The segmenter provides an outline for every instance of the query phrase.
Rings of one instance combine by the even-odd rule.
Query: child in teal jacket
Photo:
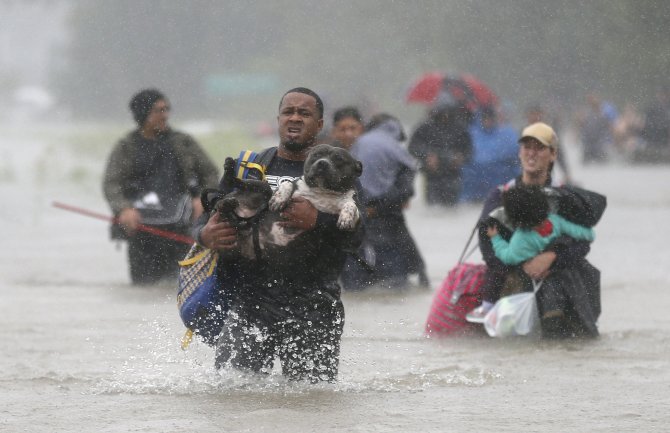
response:
[[[566,235],[579,240],[593,241],[595,237],[593,229],[573,223],[554,213],[550,213],[547,198],[541,188],[536,186],[517,186],[508,190],[503,193],[503,202],[506,215],[516,230],[508,242],[499,235],[496,226],[490,226],[487,231],[487,235],[491,238],[495,255],[504,263],[508,265],[517,265],[539,254],[554,240],[561,235]]]

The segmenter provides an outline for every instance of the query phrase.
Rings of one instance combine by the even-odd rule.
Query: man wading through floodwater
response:
[[[356,251],[362,235],[361,224],[353,231],[339,230],[336,224],[338,216],[317,211],[309,201],[295,197],[291,203],[281,214],[284,226],[304,230],[297,241],[288,245],[280,260],[249,260],[235,254],[220,263],[217,269],[219,280],[223,282],[230,309],[217,343],[216,364],[219,368],[231,367],[258,373],[270,373],[276,355],[280,358],[283,374],[292,380],[333,381],[337,378],[341,337],[344,321],[344,312],[337,279],[344,263],[346,251]],[[268,181],[275,190],[279,183],[294,180],[302,175],[305,160],[323,124],[323,103],[317,94],[307,88],[295,88],[287,92],[280,101],[278,119],[280,146],[264,151],[274,153],[265,171]],[[228,250],[226,256],[237,249],[236,230],[227,223],[220,221],[218,213],[214,213],[199,231],[198,242],[209,249]]]

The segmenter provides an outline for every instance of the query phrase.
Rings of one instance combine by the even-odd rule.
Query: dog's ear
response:
[[[362,175],[363,169],[363,165],[361,161],[356,161],[356,169],[355,173],[357,177],[360,177]]]
[[[228,157],[225,159],[224,166],[224,175],[228,175],[234,177],[235,175],[234,171],[235,167],[235,161],[232,157]]]
[[[235,161],[233,158],[227,157],[224,163],[224,169],[223,180],[224,190],[226,193],[232,191],[235,185]]]
[[[218,189],[206,188],[201,192],[200,199],[205,213],[209,213],[215,208],[216,204],[224,195]]]

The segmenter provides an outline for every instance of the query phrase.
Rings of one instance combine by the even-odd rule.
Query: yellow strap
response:
[[[193,336],[193,332],[191,329],[187,329],[187,330],[183,337],[182,336],[181,345],[182,350],[186,350],[190,344],[192,340]]]
[[[207,249],[192,257],[178,262],[179,266],[187,266],[191,265],[195,263],[204,257],[209,251]]]
[[[250,163],[247,163],[247,168],[252,169],[256,169],[260,171],[262,176],[262,179],[260,180],[265,180],[265,167],[257,163],[252,162],[248,162]]]
[[[218,256],[211,261],[210,267],[208,271],[207,276],[211,276],[216,268],[217,263],[218,259]]]
[[[238,171],[237,176],[239,179],[243,179],[244,175],[244,170],[248,163],[248,161],[253,151],[249,150],[246,150],[244,154],[241,161],[240,162]]]

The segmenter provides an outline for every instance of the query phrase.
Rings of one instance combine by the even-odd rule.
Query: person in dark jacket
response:
[[[134,284],[150,284],[164,278],[176,277],[178,270],[177,261],[183,259],[188,251],[189,245],[137,230],[140,224],[150,225],[181,234],[188,234],[191,221],[203,212],[199,197],[202,188],[216,186],[218,175],[216,167],[192,137],[172,129],[168,125],[170,105],[168,99],[157,89],[145,89],[134,95],[130,103],[130,108],[138,127],[121,139],[111,152],[104,175],[103,188],[104,194],[119,224],[112,228],[113,238],[128,239],[128,257],[131,279]]]
[[[421,162],[421,167],[425,177],[425,196],[427,204],[437,204],[447,206],[454,206],[458,201],[461,189],[461,170],[464,164],[468,163],[472,158],[473,148],[464,109],[456,105],[455,101],[448,100],[438,104],[432,109],[429,117],[426,121],[419,125],[412,135],[408,148],[409,152]]]
[[[361,179],[363,202],[367,214],[365,244],[372,248],[375,254],[374,264],[368,269],[360,265],[360,261],[349,261],[341,277],[345,290],[359,290],[372,285],[376,285],[394,289],[401,289],[407,287],[409,274],[418,274],[420,284],[424,286],[429,285],[422,257],[407,227],[403,212],[414,193],[413,183],[418,163],[401,144],[406,138],[403,127],[396,118],[386,113],[374,115],[366,127],[366,132],[355,141],[351,149],[351,154],[363,164],[364,169]]]
[[[283,226],[305,230],[285,250],[279,259],[259,261],[246,259],[236,254],[236,230],[226,222],[220,221],[218,213],[213,213],[198,235],[199,243],[208,248],[227,251],[226,259],[217,269],[230,308],[217,343],[216,364],[218,368],[231,367],[257,373],[270,373],[275,356],[279,356],[283,374],[290,379],[314,382],[337,380],[340,342],[344,321],[344,312],[337,280],[343,266],[347,252],[358,249],[362,235],[361,223],[353,232],[337,229],[337,216],[317,211],[311,203],[303,198],[293,198],[291,204],[279,215],[284,219]],[[316,142],[316,138],[323,125],[323,104],[317,94],[307,88],[294,88],[285,93],[280,102],[278,120],[280,143],[265,170],[266,178],[274,190],[281,182],[290,182],[301,176],[306,157]]]
[[[519,157],[522,167],[522,174],[501,187],[495,188],[485,202],[478,225],[479,247],[487,267],[483,288],[483,303],[467,315],[468,321],[481,322],[496,301],[502,296],[520,291],[532,290],[530,280],[545,279],[544,283],[537,296],[543,336],[548,337],[584,336],[593,337],[598,335],[596,321],[600,313],[599,272],[585,258],[591,248],[588,241],[562,236],[553,241],[544,251],[518,266],[508,266],[496,257],[491,240],[487,234],[488,227],[496,223],[502,238],[509,240],[513,231],[506,226],[506,218],[502,204],[502,192],[517,185],[537,185],[560,191],[561,186],[554,182],[551,175],[558,151],[558,139],[553,129],[544,123],[536,123],[524,129],[520,138]]]

